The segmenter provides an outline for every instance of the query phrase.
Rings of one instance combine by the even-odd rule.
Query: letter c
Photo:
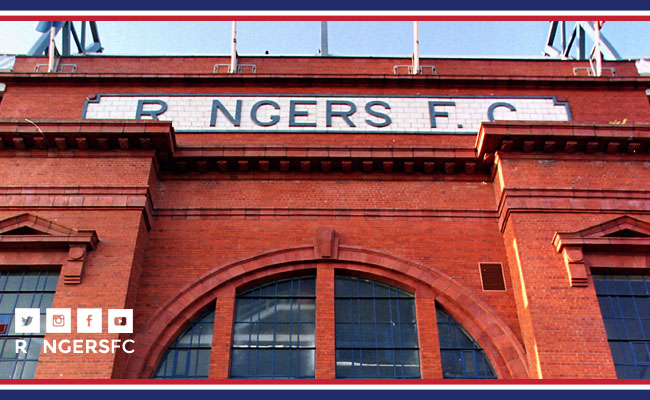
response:
[[[490,105],[487,112],[487,116],[489,121],[492,122],[494,121],[494,110],[498,107],[503,107],[507,108],[511,111],[515,112],[517,111],[515,107],[512,104],[504,102],[497,102]]]

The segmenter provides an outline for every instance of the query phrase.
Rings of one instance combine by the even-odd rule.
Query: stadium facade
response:
[[[62,57],[56,73],[46,73],[46,57],[17,57],[10,71],[0,72],[0,378],[298,378],[302,379],[387,378],[439,379],[446,378],[550,379],[555,378],[650,378],[650,77],[640,75],[633,61],[604,62],[602,77],[591,77],[589,62],[551,60],[422,58],[419,74],[411,74],[411,59],[371,57],[240,57],[237,73],[228,73],[229,57]],[[15,333],[32,321],[15,317],[15,308],[40,308],[42,328],[38,333]],[[92,317],[79,318],[78,310],[101,309],[102,328],[96,333],[79,332]],[[45,325],[62,323],[66,315],[71,333],[46,332]],[[132,324],[133,333],[108,333],[107,326]],[[133,309],[133,318],[108,316],[111,309]],[[72,310],[52,320],[46,308]],[[13,351],[20,340],[29,347],[26,353]]]

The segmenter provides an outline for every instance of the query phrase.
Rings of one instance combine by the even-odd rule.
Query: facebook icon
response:
[[[89,309],[79,308],[77,311],[77,333],[102,333],[102,308],[93,309]]]

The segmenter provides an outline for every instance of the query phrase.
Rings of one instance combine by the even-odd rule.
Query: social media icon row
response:
[[[71,309],[67,308],[46,308],[45,329],[46,333],[71,333],[72,329]],[[41,317],[39,308],[15,308],[15,333],[41,333]],[[102,333],[103,329],[101,308],[81,308],[77,310],[76,321],[77,333]],[[133,333],[133,309],[108,309],[108,333]]]

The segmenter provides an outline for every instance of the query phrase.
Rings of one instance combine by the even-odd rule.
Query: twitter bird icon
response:
[[[40,333],[41,317],[39,308],[16,308],[14,313],[16,322],[14,328],[16,333]]]

